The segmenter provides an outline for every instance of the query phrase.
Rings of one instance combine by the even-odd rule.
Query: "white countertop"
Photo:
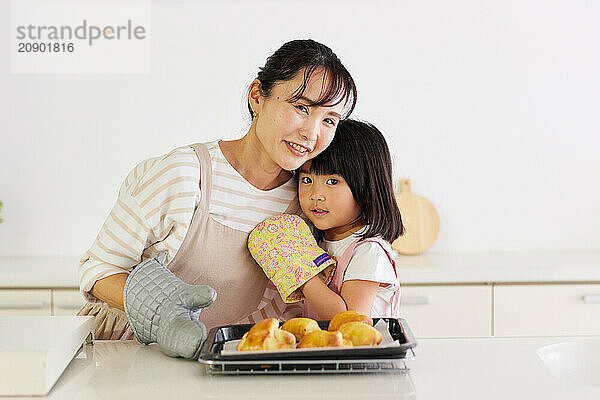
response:
[[[600,282],[600,252],[576,252],[536,253],[524,252],[518,253],[491,252],[487,253],[464,253],[448,254],[430,253],[414,256],[398,256],[396,260],[399,267],[400,283],[409,285],[445,283],[449,284],[472,283],[583,282]],[[0,257],[0,288],[78,288],[77,269],[80,257],[48,257]]]
[[[79,285],[77,273],[77,268],[79,264],[79,257],[75,256],[67,257],[48,256],[30,257],[10,257],[4,256],[0,258],[0,288],[78,288]]]
[[[399,268],[400,281],[404,284],[465,283],[506,283],[549,282],[600,282],[600,252],[558,252],[554,253],[508,252],[473,253],[443,254],[427,253],[416,256],[399,256],[395,259]]]
[[[82,343],[94,328],[94,316],[0,316],[0,396],[31,395],[43,395],[48,393],[80,348]]]
[[[170,358],[162,354],[156,345],[145,346],[133,341],[100,341],[86,347],[71,363],[48,396],[47,399],[149,399],[182,398],[205,399],[308,399],[313,398],[342,399],[382,398],[431,400],[448,399],[476,400],[561,399],[600,399],[600,386],[588,386],[557,378],[548,370],[536,354],[540,347],[554,343],[592,340],[600,341],[600,337],[576,338],[557,338],[492,338],[470,339],[421,339],[416,349],[416,360],[409,362],[410,371],[406,373],[355,375],[236,376],[209,376],[204,373],[204,367],[199,362]]]

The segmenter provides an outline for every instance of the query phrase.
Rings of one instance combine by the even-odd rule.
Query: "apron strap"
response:
[[[371,242],[378,243],[383,249],[393,267],[397,282],[397,287],[391,299],[391,309],[392,317],[399,317],[400,307],[400,285],[396,263],[392,255],[387,248],[383,239],[376,237],[372,238],[358,239],[351,243],[338,260],[335,274],[329,286],[335,293],[340,294],[344,276],[347,269],[357,247],[364,243]],[[316,313],[308,301],[305,300],[304,315],[307,316],[315,317]]]
[[[212,185],[212,168],[210,155],[206,144],[202,143],[196,143],[189,146],[195,151],[195,152],[200,164],[200,180],[199,184],[200,188],[200,200],[198,205],[203,211],[209,212],[210,196]]]

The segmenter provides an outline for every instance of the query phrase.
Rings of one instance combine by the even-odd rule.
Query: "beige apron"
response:
[[[181,246],[167,267],[178,277],[188,284],[204,284],[216,289],[217,299],[211,306],[202,310],[199,320],[205,324],[208,330],[216,326],[236,323],[257,311],[269,282],[262,270],[255,262],[247,248],[248,233],[231,228],[216,221],[210,217],[209,212],[211,193],[211,163],[207,147],[203,144],[195,144],[191,146],[195,151],[200,163],[201,175],[200,180],[201,198],[192,218],[188,231]],[[77,315],[96,315],[94,333],[96,339],[119,339],[124,340],[135,339],[124,312],[111,307],[104,303],[88,303],[79,311]],[[291,202],[285,212],[298,214],[300,210],[297,195]]]

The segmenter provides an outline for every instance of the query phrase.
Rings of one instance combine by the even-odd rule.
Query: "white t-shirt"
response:
[[[399,288],[399,282],[394,272],[394,269],[384,250],[378,243],[368,242],[358,246],[355,250],[354,255],[350,261],[344,276],[343,281],[354,280],[364,280],[378,282],[380,283],[371,311],[371,317],[391,317],[391,299],[396,289]],[[323,240],[320,244],[323,249],[333,256],[339,259],[351,243],[358,239],[360,231],[346,238],[336,241]],[[385,242],[385,246],[389,247],[389,243]],[[387,248],[390,253],[392,248]]]

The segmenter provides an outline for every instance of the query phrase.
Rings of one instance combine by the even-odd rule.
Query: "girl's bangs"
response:
[[[310,161],[310,172],[317,175],[338,175],[343,176],[343,166],[340,158],[335,150],[334,150],[336,146],[331,145],[316,157]]]

